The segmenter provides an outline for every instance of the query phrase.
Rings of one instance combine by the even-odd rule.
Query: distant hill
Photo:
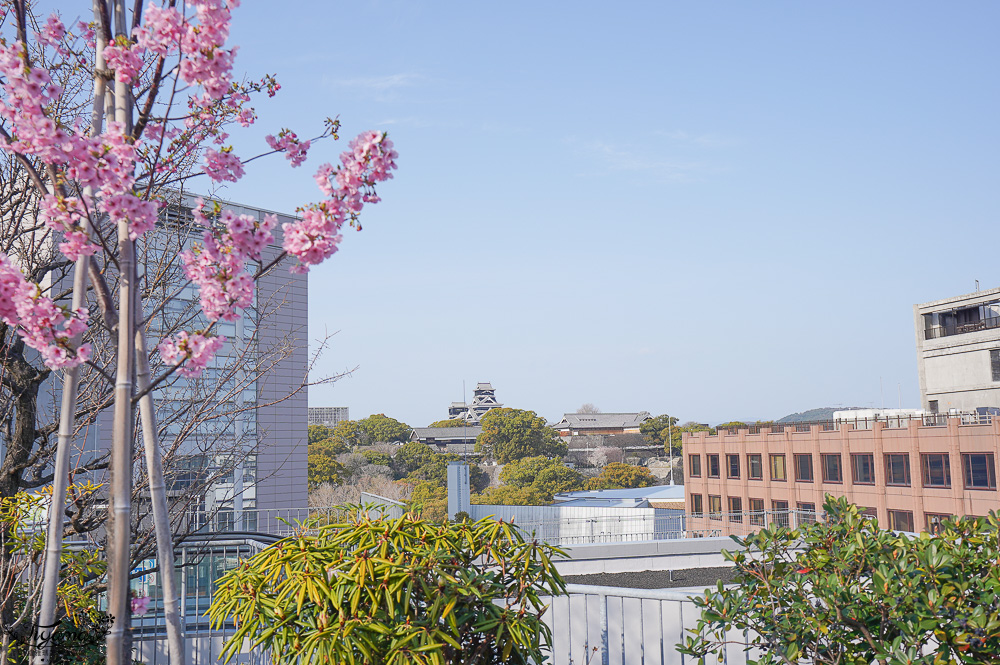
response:
[[[812,422],[832,420],[834,412],[849,409],[858,408],[860,407],[824,407],[822,408],[817,408],[797,413],[790,414],[776,421],[779,423],[802,422]]]

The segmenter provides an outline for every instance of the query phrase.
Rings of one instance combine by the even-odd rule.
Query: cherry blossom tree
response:
[[[16,344],[37,352],[48,372],[60,372],[63,383],[42,588],[34,654],[35,663],[46,664],[56,616],[56,593],[70,473],[70,455],[80,404],[82,368],[96,369],[114,386],[106,401],[113,410],[108,523],[108,611],[114,619],[107,641],[108,664],[128,663],[127,643],[133,484],[133,430],[141,431],[160,571],[173,570],[173,545],[154,395],[173,376],[198,377],[227,340],[216,332],[220,322],[236,321],[253,302],[256,281],[286,261],[299,274],[332,256],[340,246],[344,225],[360,228],[359,215],[366,204],[378,202],[376,184],[392,177],[396,154],[385,132],[368,131],[352,140],[337,165],[324,164],[314,173],[320,197],[298,209],[299,219],[281,226],[282,253],[265,261],[264,249],[276,241],[277,218],[266,215],[262,220],[199,201],[193,209],[194,222],[202,228],[200,242],[179,253],[185,279],[199,290],[202,327],[179,330],[150,344],[143,312],[160,309],[179,292],[156,296],[141,251],[172,191],[196,176],[214,183],[236,182],[243,176],[245,164],[229,143],[231,129],[255,122],[253,98],[275,94],[280,87],[271,75],[257,81],[237,80],[232,73],[237,49],[228,44],[231,15],[239,0],[192,0],[147,6],[140,0],[127,9],[124,0],[93,0],[93,20],[68,24],[54,12],[42,21],[27,0],[11,0],[0,4],[0,146],[14,165],[12,179],[31,199],[17,218],[24,243],[0,258],[0,322],[16,335]],[[339,123],[331,119],[316,139],[303,140],[286,128],[265,139],[271,152],[284,153],[293,168],[302,164],[314,142],[337,137]],[[183,663],[184,652],[177,593],[170,573],[161,574],[171,663]],[[57,251],[63,258],[55,262],[72,278],[71,306],[60,306],[50,271],[26,270],[36,253]],[[98,351],[112,356],[114,377],[93,360]],[[87,340],[102,336],[109,344],[101,349]],[[88,79],[93,85],[66,85]],[[87,307],[92,293],[98,308]]]

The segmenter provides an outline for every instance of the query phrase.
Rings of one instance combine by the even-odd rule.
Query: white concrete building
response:
[[[1000,288],[914,305],[914,314],[921,407],[929,413],[946,413],[953,410],[968,412],[984,407],[1000,407]]]

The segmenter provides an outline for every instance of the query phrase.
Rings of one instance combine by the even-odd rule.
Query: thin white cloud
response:
[[[419,75],[408,73],[399,73],[390,75],[369,77],[359,77],[344,79],[329,79],[329,84],[333,86],[359,88],[380,92],[384,92],[415,85],[423,78]]]
[[[620,172],[646,173],[655,178],[666,181],[679,182],[690,182],[700,178],[695,177],[718,169],[704,162],[687,162],[666,160],[659,156],[653,157],[627,146],[623,146],[604,141],[592,141],[580,143],[570,138],[569,143],[578,145],[578,151],[587,156],[592,163],[599,162],[608,170]]]
[[[695,134],[681,130],[657,130],[652,132],[653,135],[663,137],[676,142],[688,143],[706,147],[717,148],[729,147],[737,144],[739,142],[734,139],[710,133],[704,134]]]

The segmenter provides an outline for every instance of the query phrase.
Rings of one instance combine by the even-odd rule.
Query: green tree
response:
[[[522,458],[535,456],[562,457],[568,452],[568,448],[553,429],[546,426],[546,421],[532,411],[509,408],[491,409],[481,420],[482,432],[477,438],[475,450],[503,465]]]
[[[438,428],[447,428],[468,426],[467,422],[461,419],[449,419],[443,420],[436,421],[430,424],[429,427]]]
[[[371,450],[367,450],[360,452],[368,464],[387,466],[391,466],[391,458],[388,454]]]
[[[392,459],[392,467],[397,478],[403,478],[422,466],[432,461],[434,457],[437,453],[426,444],[419,441],[410,441],[401,446]]]
[[[208,614],[216,628],[233,621],[238,627],[223,647],[224,663],[238,653],[247,639],[252,648],[269,649],[275,665],[297,665],[303,663],[344,663],[392,665],[499,664],[521,665],[544,662],[552,633],[541,619],[548,597],[562,595],[566,587],[551,561],[562,552],[545,544],[526,540],[513,526],[486,519],[475,522],[430,521],[408,513],[399,519],[375,518],[356,508],[344,521],[287,538],[248,559],[220,579]]]
[[[331,428],[321,425],[308,425],[308,444],[313,444],[323,440],[331,438],[333,433]]]
[[[322,443],[309,447],[307,462],[307,474],[309,486],[314,488],[326,483],[338,485],[345,481],[349,473],[343,464],[337,461],[337,455],[331,452],[331,448],[322,446]]]
[[[640,488],[653,486],[657,484],[657,478],[651,474],[648,468],[641,466],[636,466],[620,463],[611,463],[604,467],[598,476],[588,479],[585,484],[586,490],[615,489]]]
[[[408,509],[426,519],[436,521],[445,521],[448,517],[447,511],[448,505],[446,487],[429,481],[421,481],[414,485],[408,505]]]
[[[678,419],[667,414],[664,414],[648,419],[640,424],[640,432],[648,438],[651,442],[664,446],[665,451],[668,437],[671,438],[673,449],[678,450],[681,446],[681,435],[678,429]]]
[[[726,430],[737,431],[741,429],[747,429],[751,426],[745,422],[739,421],[731,421],[729,422],[723,423],[716,425],[715,430]]]
[[[908,536],[881,529],[845,499],[826,496],[826,521],[803,525],[794,530],[778,526],[735,541],[746,550],[724,555],[735,564],[735,584],[693,599],[703,614],[680,651],[699,659],[722,653],[728,634],[749,635],[761,665],[805,663],[829,664],[1000,663],[1000,568],[996,564],[1000,549],[997,515],[945,523],[939,535]]]
[[[358,421],[344,420],[338,422],[331,431],[331,434],[328,440],[332,441],[334,446],[340,453],[347,452],[357,446],[366,445],[369,441],[366,433]]]
[[[514,505],[546,505],[551,503],[552,497],[543,493],[536,486],[516,487],[507,485],[498,487],[489,488],[479,494],[472,494],[470,503],[477,504]],[[504,515],[497,515],[498,518],[504,518]]]
[[[383,414],[374,414],[357,422],[367,439],[366,443],[389,442],[403,442],[408,441],[412,430],[408,425]]]
[[[447,487],[447,469],[450,462],[462,460],[459,455],[451,453],[434,453],[406,475],[406,481],[415,482],[427,481],[443,488]],[[479,492],[485,489],[490,483],[490,476],[476,464],[469,464],[470,480],[470,488],[472,492]]]
[[[536,456],[521,459],[507,464],[500,473],[500,479],[503,484],[516,488],[533,487],[551,503],[554,494],[583,489],[583,478],[580,473],[566,466],[559,460],[555,460],[542,456]]]

